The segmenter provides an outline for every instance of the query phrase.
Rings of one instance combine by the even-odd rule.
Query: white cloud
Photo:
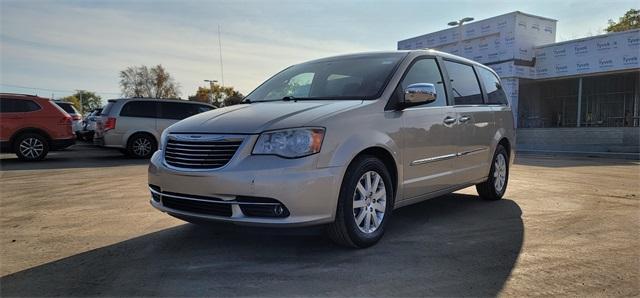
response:
[[[134,13],[105,9],[49,5],[44,9],[13,7],[2,13],[2,44],[0,48],[3,62],[2,81],[8,83],[60,89],[93,88],[103,91],[119,91],[117,73],[129,65],[150,65],[163,64],[181,85],[183,98],[194,93],[204,79],[220,79],[217,25],[212,21],[212,30],[204,30],[197,27],[147,15],[139,16]],[[332,40],[317,40],[276,31],[262,25],[241,21],[224,24],[222,38],[225,83],[236,87],[245,94],[271,75],[289,65],[311,59],[341,53],[367,50],[364,46],[354,43]],[[12,67],[17,64],[29,65],[38,72],[24,76],[23,69]],[[42,78],[51,74],[56,78]],[[33,76],[40,77],[34,84]]]

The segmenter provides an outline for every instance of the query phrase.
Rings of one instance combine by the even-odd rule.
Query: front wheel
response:
[[[390,174],[382,161],[372,156],[364,156],[357,159],[349,166],[341,187],[335,221],[328,228],[328,235],[335,242],[341,245],[360,248],[368,247],[378,242],[383,236],[386,224],[390,220],[394,202],[394,192]]]
[[[509,169],[509,157],[505,148],[501,145],[497,145],[496,151],[493,158],[489,175],[487,181],[476,185],[477,191],[481,198],[487,200],[497,200],[501,199],[506,191],[508,181]]]

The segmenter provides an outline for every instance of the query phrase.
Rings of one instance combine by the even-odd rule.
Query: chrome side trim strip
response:
[[[461,156],[475,154],[488,150],[488,148],[478,148],[476,149],[475,149],[463,152],[457,153],[457,156]]]
[[[423,164],[439,161],[445,160],[449,159],[454,158],[457,156],[457,153],[453,153],[451,154],[450,154],[439,156],[422,159],[412,161],[410,164],[410,166],[420,165]]]
[[[208,200],[189,197],[183,196],[164,194],[166,193],[159,192],[155,190],[150,187],[148,187],[150,191],[154,194],[161,196],[171,197],[172,198],[189,200],[196,201],[212,203],[228,204],[247,205],[281,205],[278,203],[268,203],[248,202],[228,201],[222,201]]]
[[[475,149],[467,151],[455,153],[439,156],[422,159],[412,161],[409,166],[412,166],[419,165],[434,162],[441,161],[453,158],[467,155],[476,154],[488,150],[488,148],[477,148],[479,149]]]

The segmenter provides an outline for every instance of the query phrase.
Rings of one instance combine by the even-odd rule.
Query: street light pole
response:
[[[458,45],[462,40],[462,27],[465,22],[470,22],[474,20],[474,18],[472,17],[466,17],[456,21],[452,21],[447,24],[450,26],[457,26],[459,35],[458,40],[457,39]]]
[[[214,98],[213,94],[214,84],[219,81],[215,80],[204,80],[204,82],[208,82],[210,85],[210,103],[213,104]],[[216,101],[217,103],[217,100]]]

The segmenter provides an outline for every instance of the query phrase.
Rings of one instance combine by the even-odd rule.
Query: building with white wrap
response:
[[[431,48],[465,57],[490,66],[500,75],[512,106],[518,127],[518,147],[524,150],[599,152],[616,152],[635,153],[640,152],[640,64],[640,29],[618,32],[556,43],[556,20],[532,15],[516,11],[498,16],[399,41],[396,47],[401,50]]]

